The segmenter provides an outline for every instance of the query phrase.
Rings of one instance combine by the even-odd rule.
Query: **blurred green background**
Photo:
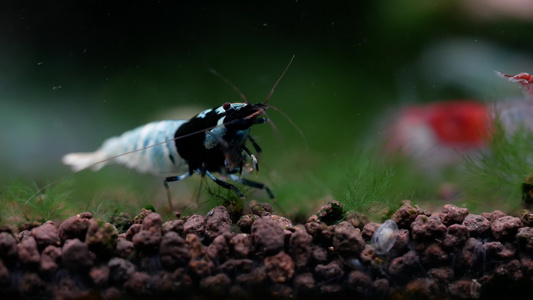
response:
[[[2,1],[0,8],[0,181],[3,187],[20,178],[41,187],[57,180],[74,185],[74,190],[84,189],[71,197],[78,203],[93,206],[105,201],[133,201],[165,205],[161,178],[138,174],[120,167],[107,167],[97,173],[87,171],[75,174],[61,164],[61,157],[68,152],[93,151],[107,138],[151,121],[166,118],[189,118],[206,108],[218,106],[227,101],[240,102],[239,94],[207,70],[215,69],[239,88],[251,102],[262,102],[294,54],[295,59],[269,102],[284,112],[303,132],[304,138],[279,112],[268,111],[277,128],[267,125],[255,126],[251,132],[263,148],[260,174],[251,178],[268,184],[288,211],[309,210],[342,192],[365,148],[381,139],[386,122],[401,105],[457,98],[471,98],[489,101],[521,94],[521,90],[494,76],[494,69],[513,74],[533,70],[531,29],[533,20],[533,7],[529,1],[406,0],[402,1],[164,1]],[[197,178],[171,185],[176,204],[192,196],[200,183]],[[254,197],[262,201],[268,197],[258,193]]]

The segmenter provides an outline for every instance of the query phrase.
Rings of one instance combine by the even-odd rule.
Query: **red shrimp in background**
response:
[[[458,162],[463,154],[482,149],[488,134],[488,130],[491,121],[487,104],[471,100],[452,100],[450,101],[438,102],[427,104],[414,105],[403,108],[389,127],[389,139],[386,145],[387,152],[393,153],[400,152],[414,159],[417,164],[424,168],[444,165]]]
[[[495,114],[501,121],[506,134],[512,134],[521,125],[533,131],[533,76],[527,73],[522,73],[512,76],[496,71],[497,75],[510,81],[520,83],[524,94],[524,99],[503,100],[492,103],[472,100],[453,100],[407,106],[400,111],[388,127],[388,140],[385,147],[387,153],[401,153],[413,159],[418,167],[427,169],[460,163],[463,155],[475,153],[485,149],[486,143],[490,136],[490,130]]]

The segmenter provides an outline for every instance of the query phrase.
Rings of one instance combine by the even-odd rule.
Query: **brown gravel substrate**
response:
[[[164,222],[159,214],[144,209],[135,219],[122,216],[114,219],[115,226],[96,219],[88,212],[71,217],[59,224],[48,222],[15,229],[7,225],[0,228],[0,293],[1,297],[35,299],[135,299],[139,298],[250,299],[292,298],[299,299],[318,299],[328,297],[339,299],[474,299],[512,298],[530,299],[533,282],[533,214],[526,211],[519,217],[508,216],[499,211],[477,215],[469,214],[469,210],[446,204],[440,212],[432,214],[407,202],[391,216],[399,228],[391,234],[381,234],[379,242],[371,243],[371,239],[380,224],[369,222],[360,216],[352,216],[342,220],[342,207],[337,203],[329,203],[303,225],[294,225],[287,219],[273,213],[270,205],[264,204],[252,208],[253,214],[245,215],[234,225],[225,207],[219,205],[204,216],[195,215]],[[119,235],[117,227],[128,229]],[[392,249],[386,245],[390,240]]]

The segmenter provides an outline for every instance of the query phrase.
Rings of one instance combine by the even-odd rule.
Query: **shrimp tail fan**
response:
[[[97,163],[107,159],[106,154],[101,151],[94,151],[96,152],[78,153],[71,153],[66,155],[62,158],[62,162],[66,165],[70,166],[73,171],[77,172],[85,169],[90,167],[94,171],[101,169],[106,163]]]

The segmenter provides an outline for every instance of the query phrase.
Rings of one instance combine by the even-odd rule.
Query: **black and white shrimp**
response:
[[[69,165],[75,172],[89,168],[97,170],[108,164],[118,163],[139,171],[165,177],[164,182],[170,209],[172,206],[168,182],[179,181],[196,173],[208,177],[221,187],[233,190],[240,198],[244,199],[242,192],[234,185],[217,177],[212,173],[218,173],[244,185],[265,190],[271,199],[275,197],[268,187],[261,183],[241,178],[243,167],[250,159],[254,170],[258,171],[258,164],[256,154],[261,152],[261,148],[249,134],[252,126],[267,122],[265,110],[271,107],[267,103],[275,88],[289,67],[290,63],[272,89],[266,100],[262,103],[250,104],[243,95],[244,103],[225,103],[221,106],[205,110],[188,120],[168,120],[152,122],[126,132],[119,136],[107,139],[97,151],[88,153],[71,153],[64,156],[62,160],[64,164]],[[255,155],[246,145],[247,141],[251,143],[256,153]]]

